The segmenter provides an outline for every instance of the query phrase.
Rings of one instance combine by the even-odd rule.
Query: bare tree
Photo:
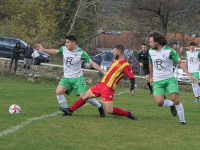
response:
[[[133,0],[131,6],[125,9],[123,15],[123,16],[127,15],[133,19],[138,19],[136,20],[140,22],[140,25],[147,26],[145,27],[149,26],[154,30],[158,30],[162,31],[166,34],[171,28],[172,30],[174,26],[169,26],[171,25],[175,25],[174,22],[176,22],[177,26],[179,26],[183,23],[180,22],[185,22],[186,20],[194,18],[196,13],[198,12],[200,2],[199,1],[191,0]]]

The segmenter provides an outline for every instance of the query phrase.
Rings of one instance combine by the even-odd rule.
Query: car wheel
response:
[[[92,65],[91,67],[90,63],[84,61],[83,64],[83,68],[90,69],[92,69]]]
[[[40,65],[39,58],[37,57],[38,58],[34,58],[34,65]]]

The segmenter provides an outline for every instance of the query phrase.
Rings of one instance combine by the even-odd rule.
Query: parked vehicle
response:
[[[104,70],[106,71],[109,70],[111,64],[114,60],[115,59],[113,53],[113,51],[110,51],[106,53],[105,57],[104,57],[102,62],[101,63],[100,67]],[[125,50],[124,55],[127,59],[128,63],[131,65],[133,72],[134,73],[138,73],[139,71],[138,62],[134,56],[133,56],[132,52],[128,51],[126,51]],[[102,75],[100,72],[100,76]]]
[[[174,75],[178,82],[189,83],[189,79],[186,73],[184,72],[183,72],[182,68],[178,65],[177,64],[174,70]],[[184,62],[185,64],[185,60],[181,60]],[[189,67],[187,66],[186,66],[187,68]]]
[[[101,63],[103,59],[107,52],[103,52],[103,53],[98,54],[94,56],[90,56],[91,60],[98,64],[100,66]],[[84,68],[88,69],[92,69],[93,68],[90,64],[90,63],[83,61],[82,66]]]
[[[13,38],[5,37],[0,37],[0,57],[11,58],[12,52],[13,49],[17,42],[20,42],[22,49],[23,52],[26,47],[27,47],[27,43],[26,43],[22,40]],[[42,62],[49,62],[50,60],[50,56],[48,54],[35,49],[33,50],[37,51],[38,57],[34,58],[34,64],[38,65]],[[22,52],[20,55],[20,59],[22,60],[24,59],[24,55]]]

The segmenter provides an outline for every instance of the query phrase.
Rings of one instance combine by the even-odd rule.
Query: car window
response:
[[[2,45],[9,46],[9,39],[3,39],[2,44]]]
[[[10,42],[10,46],[14,47],[15,45],[16,47],[16,43],[19,41],[11,39]]]
[[[100,54],[100,58],[103,59],[105,57],[106,53],[107,52]]]
[[[0,38],[0,45],[3,45],[3,38]]]
[[[113,61],[114,60],[114,56],[113,53],[108,52],[105,56],[104,59],[104,61]]]
[[[21,40],[20,39],[21,47],[26,48],[28,44]]]

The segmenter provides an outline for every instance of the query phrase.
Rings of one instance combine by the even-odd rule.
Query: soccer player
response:
[[[153,83],[154,94],[155,100],[157,105],[161,107],[171,107],[171,112],[173,116],[176,116],[178,111],[181,126],[182,125],[186,125],[186,123],[184,115],[184,109],[182,104],[179,99],[178,83],[173,74],[173,60],[178,63],[183,70],[188,75],[189,79],[194,80],[195,85],[197,82],[196,78],[191,75],[188,71],[185,65],[179,57],[175,50],[167,46],[166,47],[167,42],[166,37],[162,34],[158,32],[153,32],[149,37],[149,46],[150,44],[151,48],[149,51],[149,61],[150,77],[150,81],[151,85]],[[165,91],[166,91],[171,95],[172,101],[165,99]]]
[[[147,86],[149,87],[150,91],[150,95],[154,95],[153,94],[152,86],[150,85],[149,70],[149,52],[147,48],[147,45],[146,44],[142,44],[142,52],[139,53],[139,62],[141,63],[139,63],[142,68],[143,65],[143,69],[146,81],[147,81]]]
[[[130,78],[131,82],[131,86],[130,90],[131,94],[132,97],[135,93],[134,88],[135,82],[134,73],[133,75],[132,69],[124,55],[124,49],[123,45],[116,45],[113,50],[113,53],[115,57],[115,59],[112,63],[109,69],[106,73],[106,75],[102,78],[101,82],[89,89],[85,94],[85,95],[75,102],[76,103],[69,108],[71,109],[63,109],[62,111],[67,113],[68,115],[72,115],[73,111],[80,107],[84,105],[89,98],[102,96],[102,101],[104,104],[105,109],[107,113],[114,115],[123,116],[125,116],[133,120],[137,120],[137,118],[130,110],[126,111],[123,110],[117,107],[113,107],[113,98],[116,87],[118,83],[122,78],[125,74]]]
[[[63,56],[63,60],[64,76],[59,83],[56,90],[56,93],[58,101],[61,106],[59,109],[66,108],[68,108],[67,101],[64,95],[66,92],[69,96],[73,89],[75,91],[75,95],[78,96],[82,97],[87,90],[85,81],[83,73],[81,68],[82,60],[87,61],[94,68],[100,71],[105,74],[106,72],[100,68],[100,66],[91,60],[87,53],[80,48],[76,45],[76,37],[72,35],[68,35],[70,36],[66,36],[66,46],[61,47],[59,50],[53,49],[44,49],[41,44],[37,44],[37,49],[44,52],[56,54],[62,54]],[[103,107],[96,99],[92,98],[88,100],[88,102],[98,107],[99,113],[100,113],[100,117],[105,117],[105,113]],[[61,116],[66,116],[67,114],[65,113]]]
[[[192,76],[193,75],[198,81],[199,79],[199,65],[200,51],[197,51],[196,48],[196,44],[195,42],[191,42],[190,45],[190,50],[186,52],[186,60],[185,64],[187,65],[188,63],[188,68],[189,74],[190,72]],[[190,80],[190,81],[192,84],[193,92],[195,96],[196,97],[195,102],[199,102],[200,91],[200,87],[199,87],[198,83],[194,84],[194,81]]]

